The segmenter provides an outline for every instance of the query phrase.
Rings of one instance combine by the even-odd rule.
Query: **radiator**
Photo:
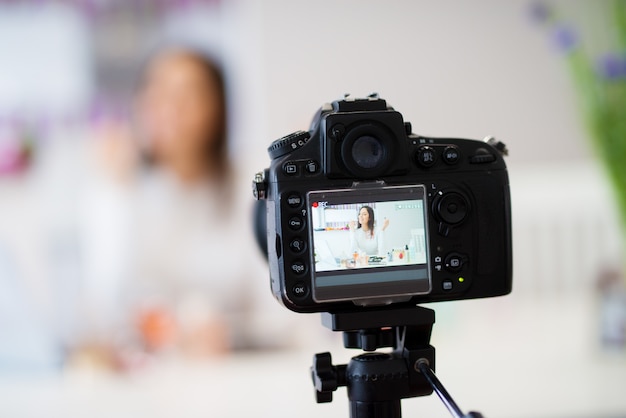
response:
[[[624,267],[623,241],[613,192],[602,169],[590,163],[552,166],[535,166],[510,168],[512,207],[514,267],[514,292],[548,296],[564,292],[591,291],[601,271],[608,269],[620,269]]]

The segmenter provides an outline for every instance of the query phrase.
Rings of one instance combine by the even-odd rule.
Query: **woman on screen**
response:
[[[349,223],[350,237],[350,242],[351,250],[357,252],[369,255],[379,255],[385,253],[384,244],[384,232],[389,224],[389,220],[385,218],[380,229],[375,228],[375,219],[374,210],[369,206],[365,205],[360,208],[358,216],[358,221],[352,221]]]

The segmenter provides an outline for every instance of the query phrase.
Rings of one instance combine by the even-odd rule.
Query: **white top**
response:
[[[234,345],[242,344],[241,338],[256,338],[256,335],[240,335],[251,328],[250,315],[258,315],[258,309],[280,310],[267,289],[267,266],[256,246],[252,232],[251,197],[237,194],[241,187],[232,187],[235,191],[230,202],[211,184],[183,185],[168,173],[156,169],[146,174],[125,191],[120,185],[93,187],[97,192],[87,198],[85,238],[87,291],[91,305],[105,333],[112,327],[124,326],[137,308],[144,306],[165,306],[184,321],[189,317],[217,315],[228,323]],[[113,316],[119,316],[120,325],[111,323]]]
[[[384,254],[384,231],[374,228],[372,236],[364,231],[363,228],[358,228],[350,231],[350,245],[351,251],[364,252],[368,255],[380,255]]]

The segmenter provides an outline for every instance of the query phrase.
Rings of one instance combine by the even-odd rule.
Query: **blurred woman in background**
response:
[[[221,70],[211,61],[197,52],[181,49],[174,49],[161,52],[150,60],[141,77],[138,99],[138,116],[140,129],[144,137],[144,153],[149,160],[170,171],[183,183],[194,183],[207,181],[221,188],[228,176],[226,117],[227,111],[224,79]]]
[[[251,244],[251,226],[241,219],[249,219],[249,204],[241,204],[234,190],[235,178],[228,159],[226,90],[223,76],[218,66],[203,54],[192,49],[171,48],[159,52],[149,60],[141,76],[135,107],[135,127],[111,124],[100,129],[97,154],[108,182],[115,185],[107,196],[107,187],[99,187],[86,206],[87,248],[90,242],[99,244],[86,249],[86,264],[91,291],[87,301],[100,301],[86,308],[93,311],[95,329],[102,329],[98,338],[137,342],[148,352],[173,350],[192,355],[214,355],[248,344],[245,336],[249,303],[245,281],[250,275]]]

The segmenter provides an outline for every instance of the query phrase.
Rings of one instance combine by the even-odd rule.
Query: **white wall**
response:
[[[595,161],[577,106],[575,88],[569,78],[565,59],[555,48],[547,32],[530,18],[530,0],[456,2],[445,0],[386,1],[358,0],[292,2],[287,0],[268,0],[260,4],[251,0],[240,0],[238,6],[257,31],[244,31],[241,53],[250,52],[255,66],[246,75],[260,84],[251,93],[249,103],[257,102],[256,111],[247,114],[247,121],[260,127],[244,139],[250,174],[268,165],[266,148],[272,140],[298,129],[306,129],[313,113],[322,103],[336,99],[346,92],[361,95],[376,91],[412,122],[414,131],[426,135],[478,138],[494,134],[508,145],[510,153],[506,160],[510,170],[514,229],[515,289],[532,293],[562,289],[590,289],[599,269],[618,263],[621,247],[613,200],[602,171]],[[565,16],[584,26],[589,26],[585,13],[594,6],[580,1],[561,1],[556,3]]]
[[[262,166],[267,160],[265,149],[270,141],[295,130],[307,128],[312,115],[321,104],[338,98],[346,92],[361,96],[376,91],[412,122],[414,131],[426,135],[480,138],[493,134],[507,143],[511,151],[510,164],[587,158],[584,130],[579,122],[574,96],[562,57],[553,49],[546,33],[529,19],[529,2],[524,0],[505,1],[485,0],[479,2],[425,1],[322,0],[302,2],[270,0],[259,3],[249,0],[240,0],[240,8],[261,19],[261,28],[248,39],[261,50],[248,50],[261,60],[253,71],[263,88],[254,120],[263,120],[254,136],[247,138],[249,155]]]
[[[46,109],[55,116],[79,111],[88,104],[93,86],[93,76],[91,72],[88,30],[86,23],[76,10],[59,4],[37,5],[8,5],[4,4],[0,16],[0,113],[19,114]]]

